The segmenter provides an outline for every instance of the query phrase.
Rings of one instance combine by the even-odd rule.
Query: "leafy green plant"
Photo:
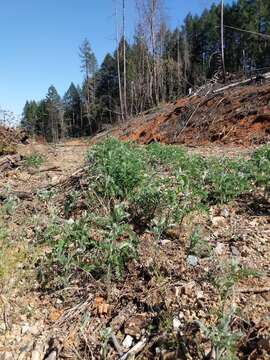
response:
[[[220,275],[213,278],[213,283],[218,290],[221,300],[221,304],[218,313],[217,325],[209,327],[199,321],[200,327],[210,341],[211,341],[215,351],[215,359],[220,360],[238,360],[237,351],[237,344],[242,335],[240,332],[232,331],[231,324],[234,317],[236,309],[234,308],[228,313],[225,309],[226,304],[233,292],[235,285],[241,280],[250,276],[261,276],[262,274],[258,272],[239,265],[237,261],[234,258],[230,263],[224,264],[222,266]]]
[[[202,239],[200,231],[200,227],[198,224],[193,231],[190,237],[190,244],[188,252],[191,255],[195,255],[199,257],[206,257],[210,255],[212,250],[211,246],[209,244],[206,240]]]
[[[121,142],[113,138],[111,138],[102,143],[100,143],[94,146],[88,153],[89,175],[89,185],[99,194],[107,198],[115,197],[121,199],[123,199],[135,189],[142,181],[146,172],[146,167],[142,151],[136,146],[130,143]]]
[[[200,322],[199,323],[200,328],[204,332],[206,336],[211,342],[214,347],[215,359],[218,360],[238,360],[237,351],[237,344],[240,339],[242,335],[240,332],[232,331],[231,327],[231,323],[235,314],[235,310],[232,310],[229,314],[224,314],[219,320],[216,326],[209,327]]]
[[[38,153],[33,153],[25,157],[23,161],[24,165],[24,166],[29,167],[37,168],[41,167],[41,166],[45,161],[45,160],[44,156]]]
[[[240,195],[251,190],[251,184],[248,176],[245,171],[244,163],[240,159],[237,161],[228,159],[214,159],[209,162],[209,168],[208,172],[206,176],[206,186],[208,186],[208,201],[211,203],[226,203],[236,198]]]
[[[180,226],[185,216],[195,211],[207,211],[212,204],[222,204],[237,198],[241,194],[248,192],[260,184],[257,172],[262,158],[268,158],[268,151],[262,150],[263,155],[254,155],[254,159],[249,161],[222,159],[206,159],[201,156],[190,155],[181,147],[153,144],[144,147],[131,143],[125,143],[113,138],[109,138],[90,149],[87,158],[88,171],[87,173],[88,187],[85,191],[71,190],[66,197],[62,213],[51,211],[52,219],[45,230],[41,227],[37,235],[51,246],[51,252],[44,261],[47,267],[47,274],[51,275],[55,272],[68,281],[76,277],[80,271],[89,272],[97,278],[107,276],[107,278],[122,276],[129,261],[136,256],[137,244],[136,234],[147,229],[153,233],[158,241],[171,227]],[[198,256],[209,256],[212,248],[201,238],[200,230],[197,226],[191,235],[189,253]],[[219,279],[217,284],[222,298],[226,299],[236,280],[236,274],[231,270],[224,279]],[[77,202],[82,200],[86,211],[76,213],[77,220],[69,222],[64,219],[68,217],[75,218],[74,212]],[[42,196],[49,199],[50,194],[39,194]],[[239,275],[239,269],[235,272]]]
[[[214,285],[218,290],[223,304],[224,304],[233,290],[235,285],[240,281],[245,278],[252,276],[253,277],[259,277],[263,275],[259,272],[249,268],[242,266],[240,266],[236,259],[232,259],[231,262],[223,264],[221,268],[221,271],[220,275],[213,278],[212,281]]]
[[[17,207],[18,203],[18,199],[16,197],[10,196],[5,200],[4,201],[2,207],[0,209],[0,213],[7,215],[12,215],[15,211]]]
[[[127,262],[136,256],[136,249],[137,243],[135,235],[130,227],[126,222],[126,214],[122,208],[116,206],[112,214],[107,217],[89,216],[80,219],[71,223],[67,222],[61,226],[53,225],[47,228],[43,237],[52,247],[52,252],[45,258],[40,270],[45,275],[42,281],[47,282],[46,273],[50,278],[51,266],[60,277],[63,281],[69,281],[80,269],[90,273],[94,276],[98,278],[105,276],[109,278],[112,276],[121,277]],[[93,238],[91,232],[96,233],[96,239]]]
[[[251,158],[249,162],[249,173],[251,178],[254,182],[256,186],[260,186],[263,187],[265,195],[270,194],[270,146],[266,145],[257,150],[253,153]]]

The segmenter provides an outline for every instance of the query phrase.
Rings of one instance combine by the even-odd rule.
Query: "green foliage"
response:
[[[114,197],[123,199],[135,189],[143,180],[146,168],[142,152],[138,147],[129,143],[120,142],[113,138],[111,138],[104,142],[97,144],[88,152],[89,176],[89,185],[93,184],[94,190],[99,194],[107,198]]]
[[[219,320],[216,326],[207,327],[203,323],[199,322],[199,324],[202,330],[213,345],[215,350],[215,360],[238,360],[237,351],[237,344],[240,339],[242,335],[240,332],[235,332],[231,330],[231,324],[234,314],[234,310],[228,314],[224,314]]]
[[[72,190],[66,197],[64,204],[64,216],[70,220],[60,219],[58,214],[52,214],[55,218],[43,233],[39,231],[39,237],[51,245],[52,251],[45,261],[47,267],[60,275],[65,281],[71,279],[79,271],[89,272],[97,278],[105,276],[109,278],[122,276],[128,262],[136,256],[137,244],[136,234],[147,229],[153,233],[158,241],[172,227],[180,226],[185,216],[194,211],[205,211],[213,204],[222,204],[237,198],[241,194],[251,190],[259,184],[254,181],[254,160],[249,161],[222,159],[206,159],[200,156],[192,156],[179,147],[154,144],[144,147],[119,141],[113,138],[108,139],[92,147],[87,156],[88,172],[87,171],[88,189],[82,192]],[[222,299],[226,298],[243,271],[233,264],[225,276],[214,280]],[[202,237],[198,225],[190,237],[189,253],[200,257],[209,256],[212,248]],[[72,217],[75,209],[80,202],[87,208],[76,221]]]
[[[255,277],[259,277],[263,274],[243,266],[239,266],[238,262],[234,258],[229,264],[223,264],[221,274],[213,279],[213,283],[218,290],[222,301],[224,304],[228,297],[231,293],[235,285],[236,284],[243,279],[250,276]]]
[[[78,271],[83,270],[98,278],[105,276],[110,278],[112,276],[121,277],[128,261],[136,256],[136,237],[131,228],[126,222],[126,214],[122,208],[116,206],[111,215],[106,217],[88,216],[73,222],[66,222],[62,225],[53,224],[46,229],[43,239],[53,247],[52,253],[46,258],[41,270],[45,276],[42,281],[47,281],[46,276],[46,270],[52,266],[55,272],[59,274],[61,281],[67,281]]]
[[[226,159],[218,159],[210,160],[210,168],[206,176],[206,183],[209,187],[209,191],[208,200],[215,203],[226,203],[236,198],[241,194],[248,192],[251,188],[251,184],[248,175],[245,171],[245,164],[244,160],[240,159],[236,161],[224,158]]]
[[[238,360],[237,351],[237,345],[242,335],[241,333],[232,330],[231,325],[233,319],[235,315],[235,309],[232,309],[229,313],[225,311],[225,306],[230,297],[236,284],[243,279],[250,276],[254,276],[257,277],[263,275],[258,272],[239,265],[237,261],[233,259],[230,263],[224,264],[221,267],[221,274],[213,278],[213,282],[218,290],[221,300],[221,305],[218,314],[217,325],[209,327],[204,324],[199,322],[201,328],[214,347],[215,351],[215,358],[218,360]]]
[[[269,195],[270,193],[270,146],[266,145],[257,150],[253,153],[250,162],[249,160],[250,175],[251,179],[253,179],[255,183],[255,185],[260,186],[264,189],[265,193]]]
[[[211,246],[209,244],[206,240],[202,239],[200,232],[200,227],[197,225],[192,233],[190,237],[190,241],[189,254],[194,255],[200,257],[206,257],[210,255],[212,250]]]
[[[33,153],[25,157],[23,162],[24,164],[24,166],[29,167],[37,168],[41,167],[45,160],[44,156],[41,154],[37,153]]]
[[[3,204],[0,209],[0,214],[11,215],[15,212],[16,208],[17,208],[18,200],[16,197],[9,196],[6,200],[4,200]]]

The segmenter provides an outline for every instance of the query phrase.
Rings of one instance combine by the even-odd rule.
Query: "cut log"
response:
[[[226,90],[239,86],[243,85],[247,85],[254,81],[258,80],[258,77],[256,76],[251,77],[251,78],[236,82],[215,90],[213,92],[214,94],[225,91]],[[263,74],[260,75],[260,79],[269,79],[270,77],[270,72]]]
[[[0,158],[0,174],[7,170],[9,170],[15,168],[20,165],[20,163],[22,159],[20,155],[16,154],[17,155],[13,155],[5,156]]]
[[[44,168],[36,169],[29,169],[29,173],[32,175],[45,172],[62,172],[61,168],[58,166],[53,166]]]
[[[15,197],[22,200],[28,199],[28,200],[33,198],[34,193],[18,191],[11,191],[13,192],[5,193],[0,193],[0,201],[4,201],[11,197]]]

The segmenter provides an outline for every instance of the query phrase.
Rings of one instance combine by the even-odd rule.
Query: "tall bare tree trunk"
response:
[[[225,61],[224,52],[224,0],[221,0],[221,47],[222,63],[223,73],[223,77],[224,83],[226,80]]]
[[[126,119],[127,115],[127,83],[126,64],[126,45],[125,26],[125,0],[122,1],[122,2],[123,28],[123,64],[124,62],[123,69],[123,93],[124,111],[124,116]]]
[[[117,18],[117,4],[115,4],[115,12],[116,30],[116,37],[117,55],[117,64],[118,78],[119,96],[120,106],[121,120],[124,121],[124,112],[123,101],[122,92],[121,75],[120,62],[119,43],[118,29]]]

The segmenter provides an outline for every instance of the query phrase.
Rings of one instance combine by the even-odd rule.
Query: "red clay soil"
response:
[[[156,141],[169,144],[204,145],[211,143],[251,145],[252,144],[261,144],[270,140],[270,83],[262,85],[253,85],[231,89],[225,91],[217,94],[211,94],[206,97],[198,96],[180,99],[163,109],[163,113],[147,114],[132,120],[124,127],[117,131],[115,135],[124,140],[132,140],[144,144],[148,144]]]

